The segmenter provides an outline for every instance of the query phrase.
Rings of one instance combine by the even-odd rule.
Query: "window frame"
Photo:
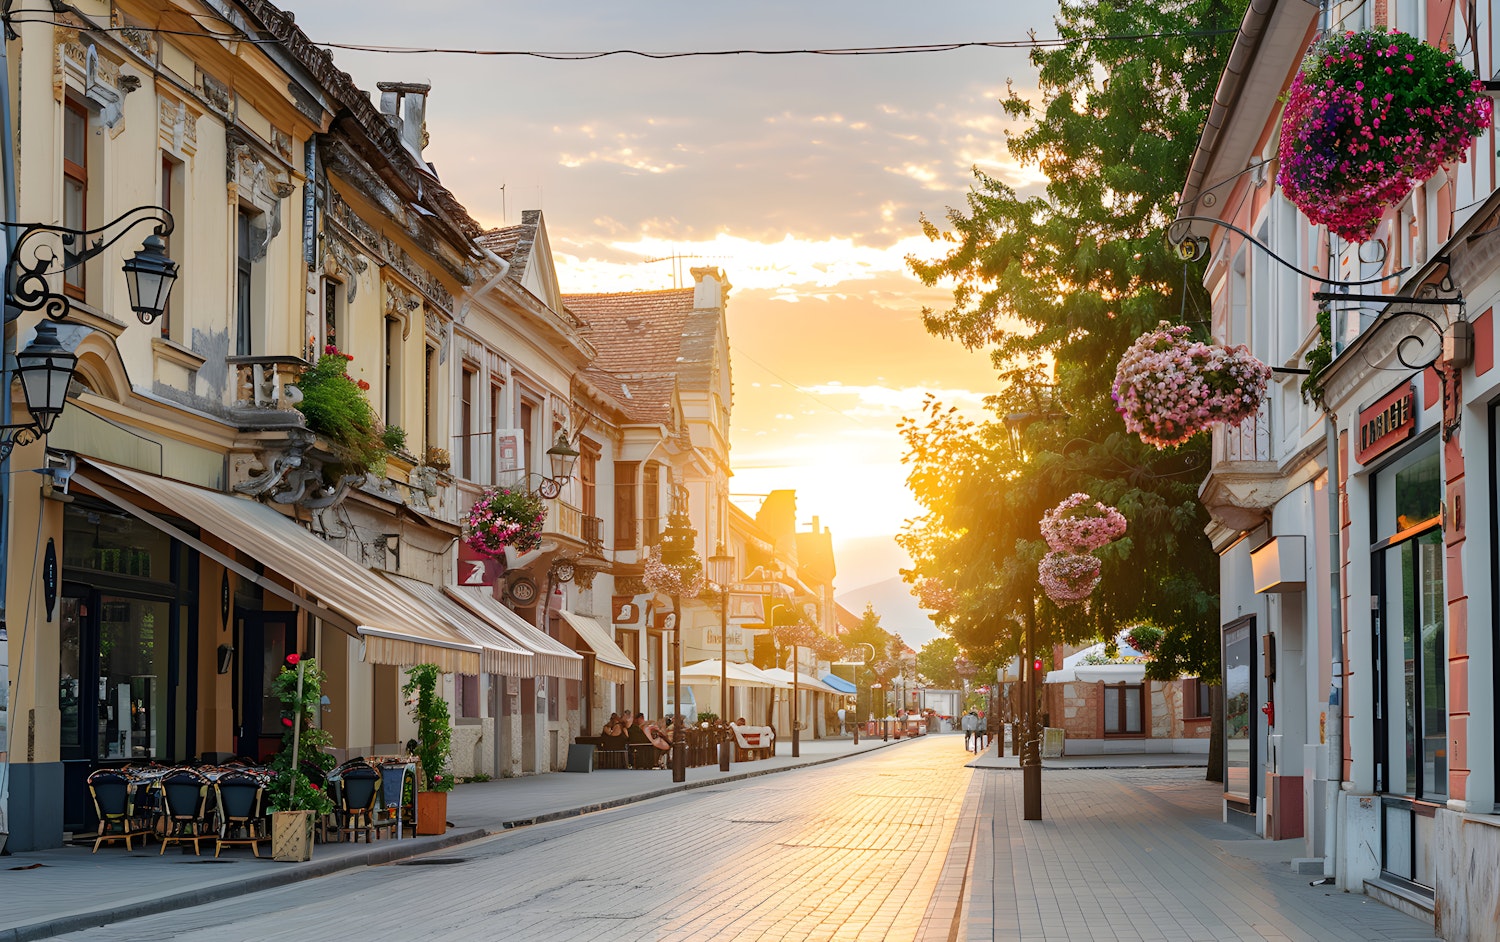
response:
[[[89,225],[89,168],[88,164],[90,112],[85,104],[68,95],[64,97],[62,156],[63,194],[63,225],[85,231]],[[85,264],[70,264],[69,259],[85,248],[81,244],[75,252],[69,252],[65,244],[63,250],[64,265],[69,265],[63,273],[64,294],[81,301],[85,299],[87,284]],[[67,157],[70,118],[81,118],[83,130],[81,154],[84,163],[80,164]],[[76,223],[69,213],[69,198],[75,184],[79,200]]]
[[[1144,683],[1133,684],[1120,683],[1103,685],[1100,708],[1103,735],[1107,738],[1140,738],[1144,736],[1147,725],[1145,688]],[[1135,729],[1129,729],[1127,695],[1133,692],[1138,698],[1137,720],[1139,727]],[[1111,730],[1109,715],[1111,707],[1109,702],[1111,693],[1117,694],[1117,729]]]

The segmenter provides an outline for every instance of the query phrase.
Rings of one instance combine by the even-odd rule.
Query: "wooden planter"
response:
[[[312,850],[314,826],[314,815],[312,811],[287,811],[272,813],[272,856],[275,861],[298,862],[310,860]]]
[[[445,833],[447,825],[446,819],[447,813],[448,793],[436,791],[419,791],[416,798],[416,834],[421,835],[441,835]]]

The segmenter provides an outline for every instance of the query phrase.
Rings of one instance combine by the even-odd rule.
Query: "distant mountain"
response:
[[[836,601],[857,615],[862,614],[867,604],[871,604],[881,619],[881,627],[888,631],[899,634],[911,648],[919,649],[928,642],[943,635],[910,593],[908,585],[897,575],[836,595]]]

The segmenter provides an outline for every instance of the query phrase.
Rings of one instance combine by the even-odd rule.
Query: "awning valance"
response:
[[[857,694],[858,690],[856,685],[837,675],[830,672],[822,674],[820,678],[822,682],[846,695],[852,695]]]
[[[437,587],[419,580],[386,573],[385,577],[416,598],[448,618],[452,625],[470,641],[481,648],[480,659],[484,673],[523,677],[533,676],[532,655]]]
[[[593,652],[596,658],[595,671],[601,679],[609,683],[630,683],[634,680],[635,666],[614,641],[610,633],[593,618],[564,610],[559,613]]]
[[[431,662],[445,672],[472,674],[480,673],[480,648],[446,624],[440,615],[350,559],[275,510],[257,502],[142,473],[90,461],[85,472],[73,474],[73,481],[110,503],[223,564],[238,575],[363,641],[365,662],[397,666]],[[105,484],[120,485],[183,517],[285,579],[293,589],[257,572],[110,490]]]
[[[579,654],[530,624],[498,602],[485,587],[445,587],[445,593],[459,602],[531,653],[533,658],[532,669],[536,675],[557,677],[561,679],[581,680],[583,658]]]

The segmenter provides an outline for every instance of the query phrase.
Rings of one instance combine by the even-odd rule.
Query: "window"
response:
[[[440,447],[441,443],[437,427],[437,391],[435,387],[437,372],[437,350],[430,345],[426,347],[424,366],[424,387],[425,403],[424,412],[426,444],[428,448]]]
[[[254,348],[253,342],[255,277],[255,252],[253,246],[256,229],[252,212],[242,208],[238,211],[237,226],[236,315],[236,353],[240,356],[251,356]]]
[[[646,466],[643,487],[642,529],[645,545],[650,546],[658,543],[660,528],[660,464],[651,463]]]
[[[520,405],[518,425],[521,435],[521,465],[529,473],[534,467],[532,447],[533,435],[533,425],[536,408],[533,402],[523,400]],[[523,487],[530,481],[528,477]]]
[[[475,456],[474,437],[477,431],[475,423],[475,403],[478,375],[477,370],[465,365],[462,371],[461,398],[460,404],[461,416],[461,434],[458,440],[461,456],[458,464],[461,476],[466,480],[475,480]]]
[[[1185,719],[1203,719],[1211,716],[1211,698],[1212,687],[1201,678],[1192,678],[1184,680],[1183,695],[1183,714]]]
[[[456,674],[455,679],[455,700],[458,708],[456,715],[461,718],[474,718],[480,716],[480,706],[481,678],[477,675]]]
[[[322,284],[323,305],[322,316],[322,344],[315,355],[321,355],[323,348],[329,346],[338,347],[341,339],[340,329],[343,319],[340,315],[340,294],[343,288],[342,284],[335,280],[324,278]]]
[[[182,164],[164,152],[161,160],[160,205],[174,216],[174,227],[181,227],[185,220],[176,213],[185,204],[181,193],[182,179]],[[173,305],[169,298],[168,304],[157,322],[162,337],[171,339],[173,332]],[[163,237],[166,254],[173,257],[173,249],[177,242],[174,234]],[[187,336],[184,325],[176,324],[176,328],[183,341]]]
[[[578,476],[580,483],[581,513],[586,516],[597,516],[597,499],[596,495],[597,467],[600,455],[599,447],[590,441],[584,440],[579,443],[580,456],[578,460]]]
[[[500,425],[500,418],[503,413],[503,400],[504,387],[499,383],[492,383],[490,387],[490,399],[488,417],[486,428],[490,445],[491,462],[490,469],[490,483],[498,484],[502,466],[499,453],[500,441],[494,430]]]
[[[615,491],[614,514],[614,549],[619,550],[629,550],[636,548],[637,538],[636,495],[637,477],[639,466],[636,462],[615,462],[614,469]]]
[[[80,231],[87,229],[88,165],[88,111],[84,105],[69,98],[64,101],[63,152],[63,226]],[[85,290],[85,271],[78,259],[85,246],[82,238],[70,243],[64,243],[63,252],[65,269],[64,286],[66,293],[73,298],[83,299]]]
[[[1104,731],[1106,735],[1141,735],[1143,731],[1143,685],[1123,685],[1105,686],[1104,691],[1103,711],[1104,715]]]
[[[401,424],[400,393],[400,354],[402,338],[402,326],[400,321],[393,318],[385,320],[385,337],[383,370],[384,414],[387,425],[394,424]]]

